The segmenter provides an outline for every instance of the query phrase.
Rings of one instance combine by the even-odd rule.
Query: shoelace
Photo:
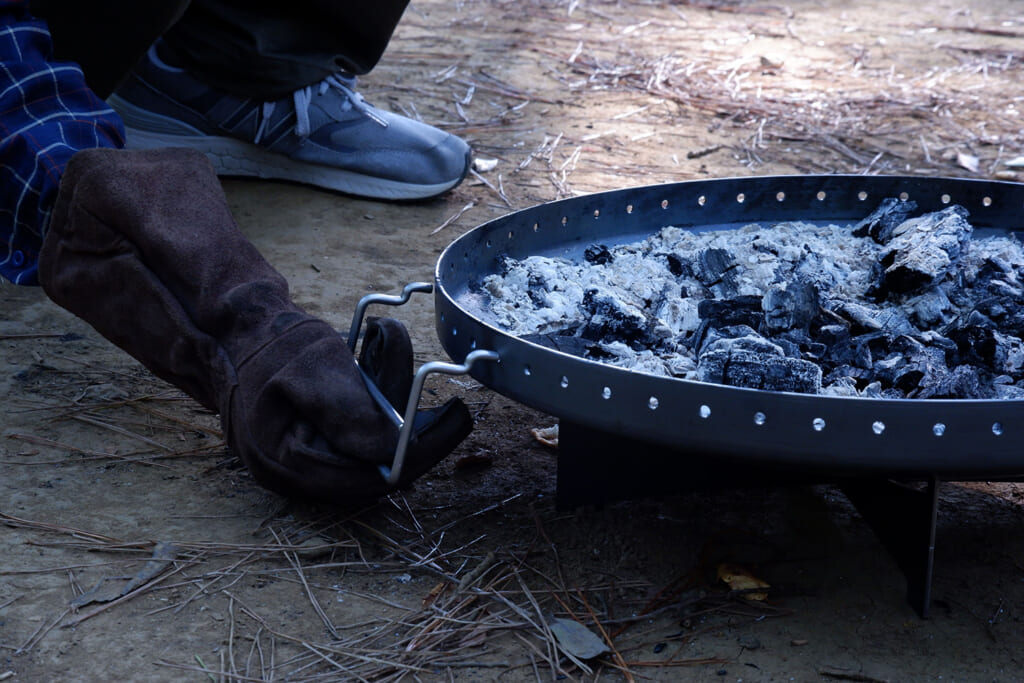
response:
[[[305,139],[311,132],[309,117],[309,107],[313,97],[315,88],[317,95],[324,95],[332,86],[346,96],[349,105],[383,127],[388,127],[388,122],[377,114],[371,105],[365,102],[363,96],[354,90],[355,78],[348,78],[339,74],[329,76],[318,84],[311,85],[294,92],[293,99],[296,115],[295,134]],[[266,130],[275,107],[275,102],[266,102],[262,104],[261,115],[261,121],[254,138],[254,143],[259,143]]]

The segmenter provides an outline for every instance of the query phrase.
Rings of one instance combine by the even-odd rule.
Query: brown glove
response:
[[[205,406],[220,413],[229,448],[239,456],[262,485],[286,495],[348,505],[367,503],[388,491],[377,467],[391,462],[398,431],[371,397],[345,341],[331,326],[305,312],[290,299],[287,284],[236,227],[212,166],[200,152],[176,149],[133,151],[95,149],[78,152],[67,165],[40,256],[40,281],[52,300],[86,320],[108,339]],[[422,474],[454,448],[471,430],[471,419],[463,403],[455,399],[440,408],[421,413],[400,486]],[[386,388],[385,395],[401,403],[400,390],[411,382],[412,351],[403,327],[377,323],[365,353],[369,374]]]

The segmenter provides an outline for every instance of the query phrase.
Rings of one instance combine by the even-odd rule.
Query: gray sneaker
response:
[[[108,101],[124,120],[129,148],[190,147],[206,153],[219,174],[288,180],[369,198],[399,200],[421,199],[439,195],[458,185],[468,173],[471,150],[463,140],[432,126],[373,107],[354,89],[355,79],[340,74],[296,91],[291,97],[273,102],[263,102],[214,91],[184,70],[164,62],[158,53],[161,43],[151,47],[143,61]]]

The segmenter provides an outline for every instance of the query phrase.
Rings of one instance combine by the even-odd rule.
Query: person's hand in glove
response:
[[[63,175],[40,258],[40,282],[48,295],[165,379],[220,415],[229,448],[243,460],[259,484],[286,495],[346,505],[361,505],[388,492],[378,466],[390,463],[397,441],[397,430],[368,392],[344,339],[327,323],[305,312],[290,299],[286,280],[268,264],[236,226],[212,166],[201,153],[175,149],[136,151],[93,149],[76,153]],[[409,483],[447,455],[471,430],[471,419],[463,403],[454,398],[442,407],[421,413],[399,486]],[[400,412],[404,409],[402,390],[411,383],[412,350],[403,327],[380,320],[369,327],[363,355],[364,368]]]

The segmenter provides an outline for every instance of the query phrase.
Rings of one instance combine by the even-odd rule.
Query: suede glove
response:
[[[93,149],[74,154],[63,175],[40,257],[40,282],[53,301],[87,321],[102,335],[205,406],[219,412],[227,443],[263,486],[289,496],[346,505],[363,505],[388,492],[378,466],[391,463],[398,431],[370,395],[343,337],[327,323],[309,314],[291,300],[286,281],[238,230],[212,166],[200,152],[178,149],[136,151]],[[471,430],[471,417],[462,402],[454,398],[442,407],[421,412],[399,487],[407,484],[445,457]],[[412,350],[406,334],[390,323],[368,326],[369,344],[363,354],[368,372],[404,410],[401,388],[411,383]]]

